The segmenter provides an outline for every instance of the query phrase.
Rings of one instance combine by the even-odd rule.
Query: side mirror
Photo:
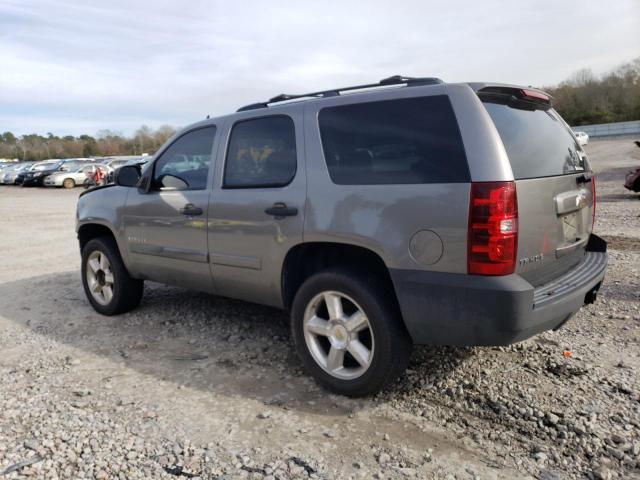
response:
[[[115,183],[120,186],[129,187],[135,187],[139,180],[141,175],[140,171],[138,167],[133,165],[124,166],[115,171]]]

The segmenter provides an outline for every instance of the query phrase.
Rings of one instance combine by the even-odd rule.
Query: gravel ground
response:
[[[79,281],[79,256],[73,228],[77,191],[0,187],[0,478],[172,478],[281,478],[402,478],[491,479],[640,478],[640,198],[620,186],[627,167],[640,162],[640,151],[629,139],[594,142],[587,148],[598,174],[599,203],[596,231],[610,241],[610,266],[597,303],[584,308],[564,328],[507,348],[416,348],[407,374],[392,388],[373,398],[353,400],[326,393],[304,374],[291,348],[286,315],[277,310],[149,283],[139,310],[114,318],[101,317],[88,306]]]

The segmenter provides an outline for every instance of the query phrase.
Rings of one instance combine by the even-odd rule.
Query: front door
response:
[[[189,131],[179,137],[163,151],[151,166],[150,185],[148,191],[133,188],[128,194],[123,222],[132,271],[143,277],[160,282],[206,291],[213,291],[212,281],[208,262],[207,241],[207,224],[211,174],[214,162],[212,158],[216,126],[209,126]]]
[[[224,165],[219,166],[209,212],[209,247],[211,267],[217,293],[228,296],[275,306],[281,306],[281,270],[284,259],[290,248],[302,241],[304,206],[306,195],[301,119],[298,112],[290,115],[273,115],[241,119],[226,126],[223,138],[228,138]]]

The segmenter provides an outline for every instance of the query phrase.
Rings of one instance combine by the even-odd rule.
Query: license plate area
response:
[[[578,212],[573,212],[562,217],[563,232],[565,243],[575,243],[578,239]]]

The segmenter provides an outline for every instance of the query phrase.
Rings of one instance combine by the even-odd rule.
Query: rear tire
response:
[[[316,274],[306,280],[296,293],[291,312],[292,335],[297,353],[305,367],[318,382],[331,391],[348,396],[362,396],[376,393],[392,382],[405,371],[412,349],[412,342],[404,326],[395,300],[390,297],[389,291],[374,278],[367,278],[351,271],[337,270],[328,270]]]
[[[117,245],[113,239],[108,237],[98,237],[87,242],[82,251],[81,269],[83,286],[88,299],[95,310],[104,315],[115,315],[127,312],[136,308],[139,304],[143,294],[143,281],[131,277],[127,271],[118,250]]]
[[[71,189],[75,187],[76,186],[75,182],[72,178],[68,178],[63,181],[63,187],[67,189]]]

